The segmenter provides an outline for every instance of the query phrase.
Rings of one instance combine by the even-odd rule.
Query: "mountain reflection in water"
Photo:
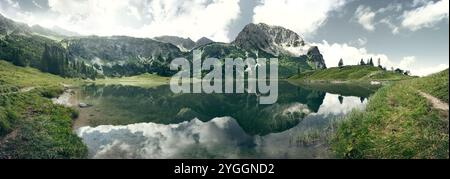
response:
[[[300,142],[302,135],[309,135],[319,133],[327,127],[332,121],[356,108],[363,108],[367,102],[366,97],[375,91],[366,90],[366,94],[360,96],[344,96],[308,87],[296,86],[286,82],[279,82],[279,97],[276,104],[268,105],[260,105],[255,94],[175,94],[171,92],[169,86],[161,86],[149,89],[126,86],[100,86],[92,85],[84,87],[79,95],[79,100],[94,106],[87,111],[92,113],[89,117],[87,126],[77,129],[78,134],[88,146],[91,157],[96,158],[273,158],[325,158],[329,155],[322,141],[311,145]]]

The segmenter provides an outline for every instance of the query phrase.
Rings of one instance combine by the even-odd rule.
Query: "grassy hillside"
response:
[[[448,101],[448,70],[438,74],[427,77],[411,80],[401,81],[381,89],[372,97],[365,111],[356,111],[352,113],[340,124],[332,142],[332,147],[338,157],[347,158],[449,158],[449,141],[448,114],[442,112],[432,108],[432,106],[425,98],[420,95],[418,91],[422,90]]]
[[[129,86],[148,87],[152,87],[165,84],[169,84],[170,80],[170,78],[168,77],[164,77],[153,74],[149,74],[147,73],[141,75],[129,77],[113,78],[98,79],[94,81],[95,84],[106,85],[120,85]]]
[[[78,115],[78,112],[68,108],[53,104],[49,98],[54,97],[63,92],[63,87],[60,83],[76,83],[76,81],[64,79],[60,77],[40,72],[37,70],[29,68],[17,67],[7,62],[0,60],[0,158],[82,158],[86,156],[87,150],[81,140],[72,131],[72,119]]]
[[[435,74],[422,78],[413,80],[411,83],[414,87],[422,91],[432,95],[448,103],[449,101],[448,95],[449,93],[449,87],[448,89],[449,83],[449,69],[448,69],[436,74]]]
[[[71,84],[76,84],[81,82],[81,80],[70,79],[66,79],[59,76],[50,74],[48,73],[44,73],[34,68],[29,68],[18,67],[6,61],[0,60],[0,82],[2,83],[13,84],[20,88],[31,87],[48,87],[61,86],[60,83]]]
[[[330,68],[326,69],[307,72],[291,77],[290,80],[323,81],[370,81],[374,80],[381,81],[389,81],[407,79],[412,77],[401,74],[384,70],[377,67],[369,66],[345,66],[340,68],[338,67]]]

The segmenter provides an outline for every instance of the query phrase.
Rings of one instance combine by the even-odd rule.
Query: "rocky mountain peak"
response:
[[[161,42],[168,43],[172,44],[176,46],[182,51],[189,51],[200,46],[206,45],[207,44],[215,42],[205,37],[200,38],[200,39],[195,42],[189,38],[185,38],[174,36],[161,36],[159,37],[155,37],[154,39]]]
[[[185,38],[174,36],[161,36],[159,37],[155,37],[154,39],[159,41],[172,44],[176,46],[181,50],[184,51],[188,51],[195,47],[196,45],[196,43],[192,40],[189,38]]]
[[[299,56],[303,54],[305,43],[303,39],[296,33],[288,29],[278,26],[270,26],[263,23],[257,24],[253,24],[253,23],[246,26],[239,34],[233,43],[242,48],[246,49],[257,50],[253,48],[256,48],[262,50],[277,56],[281,54],[285,54],[288,53],[295,56]],[[296,51],[302,51],[301,53],[297,52],[294,52],[295,49],[299,49]]]
[[[196,41],[196,45],[197,47],[212,43],[214,42],[214,41],[208,38],[204,37],[201,38]]]
[[[323,57],[320,53],[319,49],[306,43],[302,37],[293,31],[279,26],[271,26],[263,23],[255,24],[252,23],[247,25],[238,35],[236,39],[232,43],[241,48],[248,50],[261,50],[276,56],[282,55],[287,55],[295,57],[309,56],[310,61],[314,62],[316,68],[326,68],[326,66]]]
[[[308,49],[307,54],[308,60],[309,60],[314,63],[314,66],[319,69],[323,69],[327,68],[326,65],[325,61],[322,54],[320,52],[318,47],[317,46],[313,46]]]

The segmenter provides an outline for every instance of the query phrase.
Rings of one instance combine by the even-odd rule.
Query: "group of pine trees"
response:
[[[146,61],[139,60],[135,61],[131,61],[127,63],[123,64],[116,64],[108,66],[103,66],[102,69],[104,75],[107,76],[119,77],[126,76],[130,76],[139,75],[145,73],[153,73],[162,76],[171,76],[173,75],[177,72],[175,71],[170,70],[167,60],[166,60],[160,55],[159,55],[149,60],[144,60]],[[170,60],[170,57],[166,58]]]
[[[92,66],[87,65],[83,62],[73,61],[70,60],[68,52],[62,47],[57,44],[43,44],[43,50],[39,51],[43,54],[39,56],[37,52],[31,53],[22,48],[18,47],[10,46],[5,46],[0,51],[0,55],[1,59],[6,60],[11,62],[15,65],[24,67],[29,66],[36,68],[42,71],[65,77],[75,77],[95,79],[98,75],[96,70]],[[0,46],[2,46],[1,42]]]
[[[364,61],[364,59],[361,59],[359,63],[358,64],[358,65],[365,66],[365,65],[370,66],[375,66],[374,61],[373,63],[373,58],[371,58],[367,60],[367,62]],[[338,63],[338,67],[342,67],[344,66],[344,62],[342,58],[341,58]],[[379,58],[378,60],[378,67],[383,68],[381,65],[381,62]]]
[[[11,62],[15,65],[20,66],[26,66],[30,63],[29,62],[25,56],[23,54],[21,50],[22,49],[17,48],[13,48],[12,53],[12,57],[13,61]]]
[[[364,62],[364,58],[363,60],[362,58],[360,62],[359,65],[363,65],[374,66],[373,60],[371,57],[368,61],[367,59],[367,62]]]
[[[97,70],[93,67],[88,65],[83,61],[78,61],[76,60],[72,61],[69,59],[69,55],[65,49],[58,45],[51,45],[45,44],[44,51],[42,57],[41,63],[40,70],[65,77],[75,77],[95,79],[98,75]]]
[[[365,60],[363,59],[362,58],[358,64],[358,65],[365,66],[375,66],[375,65],[372,58],[371,58],[367,60],[367,62],[363,61]],[[406,75],[410,75],[410,71],[404,70],[403,70],[399,68],[394,69],[394,67],[393,66],[391,71],[402,74]],[[381,61],[379,57],[378,59],[378,63],[377,65],[379,68],[384,70],[387,71],[387,69],[381,65]],[[341,58],[338,63],[338,67],[344,67],[344,62],[342,58]]]
[[[14,47],[10,46],[5,42],[4,41],[0,41],[0,59],[2,59],[7,60],[11,62],[15,65],[20,66],[28,66],[29,64],[29,58],[27,58],[25,53],[23,52],[21,48]]]

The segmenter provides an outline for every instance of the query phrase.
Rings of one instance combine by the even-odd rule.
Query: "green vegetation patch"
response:
[[[449,136],[448,119],[444,119],[440,116],[439,112],[432,108],[426,99],[419,95],[416,83],[419,82],[424,85],[430,81],[439,81],[444,79],[441,75],[434,75],[434,76],[418,79],[397,82],[397,83],[380,89],[371,99],[365,111],[355,111],[350,114],[340,123],[337,131],[332,141],[332,149],[339,158],[449,158]],[[437,84],[436,89],[448,88],[448,75],[446,78],[447,84],[443,83]]]
[[[18,67],[0,60],[0,158],[15,158],[26,159],[30,158],[34,159],[39,158],[83,158],[87,156],[87,148],[82,142],[80,138],[75,135],[72,130],[72,119],[77,116],[77,111],[58,105],[53,104],[49,98],[55,97],[59,95],[63,92],[63,87],[60,83],[74,83],[74,81],[61,78],[53,75],[42,73],[34,69]]]
[[[42,158],[46,159],[53,158],[84,158],[87,154],[87,149],[82,142],[72,131],[72,118],[77,113],[72,109],[57,105],[52,104],[51,100],[44,98],[37,93],[30,92],[28,93],[19,93],[8,95],[0,95],[0,104],[0,158],[16,158],[25,159],[29,158],[33,159]]]
[[[447,69],[443,71],[426,77],[414,80],[411,84],[416,88],[422,91],[438,98],[443,101],[447,103],[449,102],[449,96],[448,98],[449,92],[449,77],[448,79],[449,73],[449,69]]]
[[[374,80],[379,81],[390,81],[408,79],[412,78],[412,77],[402,74],[395,72],[390,71],[386,71],[378,67],[370,66],[364,65],[366,66],[357,65],[359,66],[347,66],[330,68],[326,69],[307,72],[294,76],[289,79],[293,80],[297,80],[320,81],[370,81]]]
[[[59,76],[50,74],[48,73],[44,73],[36,69],[28,67],[25,68],[16,66],[6,61],[0,60],[0,86],[8,85],[17,87],[21,88],[30,87],[44,87],[57,86],[61,87],[61,83],[69,84],[73,84],[80,83],[81,80],[70,79],[66,79]]]
[[[112,78],[98,79],[94,81],[95,84],[104,85],[119,85],[128,86],[149,87],[153,87],[166,84],[169,84],[171,78],[167,77],[162,77],[158,75],[154,74],[150,74],[146,73],[141,75],[129,77]]]

